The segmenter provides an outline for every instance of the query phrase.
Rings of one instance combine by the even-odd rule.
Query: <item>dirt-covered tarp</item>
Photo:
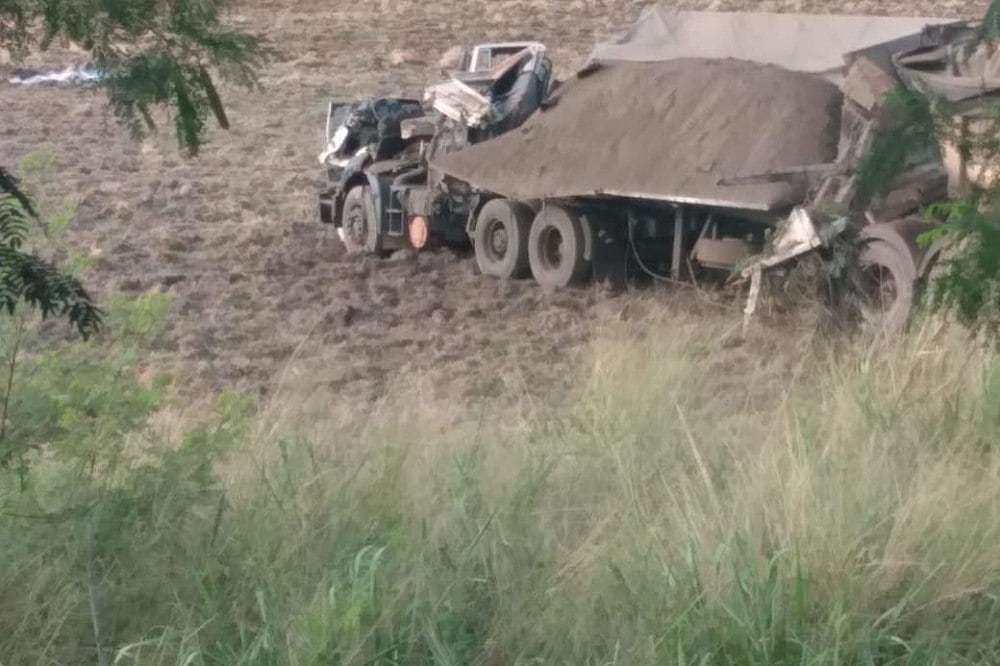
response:
[[[556,95],[556,104],[535,114],[521,128],[497,138],[433,160],[433,167],[477,187],[520,200],[599,195],[625,196],[766,211],[800,203],[806,193],[788,181],[724,186],[719,180],[835,161],[837,155],[842,97],[837,87],[817,76],[749,62],[733,60],[685,59],[654,63],[622,63],[604,67],[566,83]]]
[[[661,3],[647,8],[635,23],[626,28],[616,39],[597,45],[591,54],[591,60],[601,62],[631,61],[650,62],[686,57],[711,58],[733,58],[780,66],[788,69],[836,76],[843,67],[845,54],[914,35],[911,48],[918,45],[917,36],[925,26],[949,23],[955,19],[924,17],[896,17],[861,15],[832,15],[799,13],[680,11]]]

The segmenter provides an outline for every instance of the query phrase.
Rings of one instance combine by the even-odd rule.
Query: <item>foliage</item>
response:
[[[44,318],[54,314],[66,317],[84,338],[94,334],[101,322],[101,313],[79,281],[62,273],[51,263],[24,249],[31,225],[39,221],[32,201],[20,188],[17,179],[0,166],[0,307],[12,314],[19,303],[24,302],[40,311]]]
[[[1000,0],[992,0],[982,23],[981,32],[983,38],[995,40],[1000,39]]]
[[[858,175],[859,195],[865,200],[888,190],[896,179],[904,170],[910,160],[936,150],[938,145],[936,138],[944,129],[943,124],[944,113],[936,113],[930,99],[919,93],[901,87],[893,90],[885,99],[885,114],[889,121],[884,129],[875,138],[871,149],[860,166]]]
[[[92,57],[115,113],[136,133],[155,127],[152,111],[155,107],[168,107],[174,110],[174,123],[179,142],[186,151],[195,154],[203,143],[206,117],[213,115],[222,128],[230,125],[210,70],[226,80],[252,88],[257,82],[255,72],[271,54],[261,38],[226,27],[223,20],[229,0],[139,0],[98,2],[83,0],[1,0],[0,5],[0,48],[10,49],[17,58],[34,49],[46,49],[53,43],[72,41],[84,48]]]
[[[127,370],[97,402],[76,391],[48,415],[89,411],[91,421],[51,445],[83,450],[89,433],[100,430],[118,462],[79,466],[39,451],[25,492],[0,476],[0,587],[0,651],[5,663],[95,663],[94,621],[110,664],[752,664],[763,665],[996,663],[1000,656],[1000,517],[993,509],[1000,500],[1000,362],[995,351],[969,348],[964,339],[920,334],[879,353],[858,347],[836,349],[795,335],[767,360],[724,345],[726,322],[674,311],[598,332],[591,349],[581,356],[572,399],[561,406],[535,405],[526,413],[505,407],[445,424],[450,404],[438,404],[420,384],[402,387],[369,421],[343,424],[330,417],[331,395],[320,389],[314,409],[283,403],[257,412],[254,402],[227,397],[207,417],[170,422],[128,394],[148,390]],[[62,378],[31,372],[31,393],[47,396]]]
[[[952,241],[958,249],[954,256],[946,258],[942,266],[942,274],[936,280],[930,295],[930,303],[933,307],[953,309],[964,324],[974,330],[981,330],[994,340],[1000,338],[1000,192],[993,192],[991,197],[984,194],[970,200],[942,204],[930,207],[928,214],[940,220],[943,224],[925,235],[924,242],[929,243],[942,239]]]
[[[174,110],[174,127],[182,150],[195,155],[204,141],[206,118],[212,114],[220,126],[228,128],[229,122],[210,70],[215,70],[222,78],[249,87],[256,85],[255,70],[265,62],[270,52],[260,38],[228,28],[222,20],[229,0],[137,0],[94,2],[87,0],[0,0],[0,49],[8,49],[17,59],[37,49],[46,50],[52,43],[75,42],[91,54],[115,114],[137,135],[155,127],[152,110],[160,106]],[[29,219],[38,217],[30,200],[8,168],[0,165],[0,306],[11,313],[20,301],[40,309],[43,315],[58,314],[67,317],[85,338],[100,326],[100,312],[77,280],[60,272],[54,266],[22,248]]]
[[[14,466],[25,483],[30,458],[45,450],[78,474],[87,470],[108,469],[118,464],[123,434],[138,429],[143,419],[158,404],[163,382],[159,379],[144,386],[137,383],[140,354],[164,327],[173,308],[169,298],[161,294],[151,294],[135,300],[114,299],[108,317],[112,344],[75,344],[58,350],[36,353],[27,358],[20,357],[30,332],[21,319],[3,320],[0,336],[4,376],[3,408],[4,426],[0,432],[0,466]]]
[[[1000,332],[1000,182],[992,182],[983,187],[969,186],[968,193],[958,200],[931,206],[925,213],[929,218],[939,221],[941,225],[921,238],[922,243],[929,245],[936,242],[942,251],[940,274],[932,281],[928,303],[933,309],[953,310],[962,322],[973,329],[995,338]],[[976,163],[995,164],[1000,160],[1000,105],[983,103],[975,115],[977,131],[963,131],[956,105],[920,92],[899,88],[891,93],[886,100],[887,125],[876,138],[871,150],[859,169],[859,194],[865,199],[887,191],[912,158],[938,151],[942,141],[952,145],[963,159]],[[981,39],[1000,38],[1000,0],[993,0],[982,24]]]

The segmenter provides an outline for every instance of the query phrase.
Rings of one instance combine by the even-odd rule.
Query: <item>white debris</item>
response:
[[[48,84],[64,84],[77,85],[97,82],[104,78],[100,72],[88,65],[82,66],[69,66],[61,70],[47,71],[23,70],[16,72],[14,76],[8,79],[11,84],[28,86]]]

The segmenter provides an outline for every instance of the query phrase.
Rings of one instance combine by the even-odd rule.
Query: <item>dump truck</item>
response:
[[[874,199],[859,194],[858,170],[889,121],[884,109],[888,93],[900,85],[934,92],[957,87],[965,105],[961,126],[976,132],[976,114],[1000,89],[984,76],[995,64],[986,53],[967,58],[978,24],[948,19],[719,12],[681,12],[654,6],[616,40],[598,45],[577,75],[540,100],[530,117],[496,131],[483,131],[490,117],[490,95],[479,96],[455,78],[430,89],[431,105],[450,122],[446,140],[424,154],[415,206],[395,205],[393,230],[432,228],[436,238],[471,243],[481,273],[501,279],[531,278],[547,288],[562,288],[591,279],[621,282],[635,273],[669,281],[721,276],[750,283],[747,313],[753,313],[763,274],[811,253],[829,253],[836,239],[849,238],[853,254],[846,260],[863,316],[875,325],[896,330],[905,323],[920,285],[934,263],[937,250],[917,241],[931,226],[919,214],[924,205],[945,199],[964,179],[984,177],[987,167],[962,162],[961,150],[944,145],[947,165],[935,150],[914,157],[887,193]],[[400,247],[426,248],[428,234],[401,235]]]

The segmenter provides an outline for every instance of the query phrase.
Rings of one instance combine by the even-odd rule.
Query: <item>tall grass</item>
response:
[[[43,521],[23,515],[51,511],[62,497],[50,480],[66,476],[55,460],[37,459],[26,493],[2,486],[0,664],[96,663],[99,641],[109,664],[777,664],[1000,663],[1000,357],[948,331],[924,329],[890,350],[826,341],[807,334],[766,332],[740,347],[727,343],[721,322],[673,311],[604,326],[583,358],[574,390],[525,412],[468,409],[433,400],[418,378],[401,378],[399,391],[359,422],[329,408],[335,396],[249,408],[244,400],[223,400],[216,415],[177,441],[146,440],[164,449],[152,464],[121,465],[88,478],[88,509]]]

